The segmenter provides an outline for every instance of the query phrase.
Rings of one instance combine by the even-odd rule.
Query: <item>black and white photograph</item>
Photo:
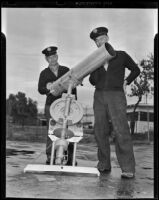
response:
[[[158,8],[156,3],[156,7],[148,8],[114,8],[108,5],[101,7],[37,7],[1,7],[1,35],[6,41],[6,109],[6,131],[5,140],[6,144],[5,151],[5,198],[13,198],[56,199],[122,199],[155,198],[155,161],[154,150],[155,136],[154,111],[155,89],[154,83],[155,75],[155,69],[159,66],[155,61],[155,42],[158,38]]]

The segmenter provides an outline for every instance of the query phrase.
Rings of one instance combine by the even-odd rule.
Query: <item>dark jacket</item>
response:
[[[50,91],[46,88],[47,83],[55,81],[61,77],[62,76],[69,71],[69,68],[68,68],[64,66],[60,66],[59,64],[58,75],[59,76],[55,76],[53,72],[51,71],[49,67],[45,68],[40,74],[38,85],[38,90],[40,94],[45,95],[47,96],[46,100],[45,105],[51,105],[53,101],[54,102],[57,99],[61,98],[62,94],[58,96],[55,96],[48,92]],[[72,91],[72,94],[74,94],[76,99],[77,99],[77,92],[75,87]]]
[[[90,83],[96,87],[96,89],[101,90],[113,90],[121,91],[123,90],[123,86],[125,73],[125,68],[128,68],[130,71],[130,73],[126,79],[128,83],[128,85],[134,80],[135,80],[138,75],[140,74],[140,70],[136,63],[133,60],[126,52],[122,51],[116,51],[116,57],[109,61],[109,66],[108,64],[107,72],[104,68],[104,66],[99,67],[98,69],[91,73],[90,77],[89,78]]]

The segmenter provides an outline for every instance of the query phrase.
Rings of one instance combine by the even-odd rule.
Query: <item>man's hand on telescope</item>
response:
[[[46,88],[49,90],[51,90],[51,89],[53,82],[49,82],[46,84]]]
[[[50,94],[54,93],[54,89],[52,89],[53,82],[48,82],[50,83],[47,83],[46,87],[49,91]]]
[[[80,85],[83,86],[83,82],[82,84],[84,78],[83,77],[80,81]]]

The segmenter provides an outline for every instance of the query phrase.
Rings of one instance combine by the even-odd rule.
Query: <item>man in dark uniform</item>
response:
[[[95,131],[95,137],[97,142],[98,148],[98,159],[99,161],[97,166],[98,170],[102,173],[107,173],[111,171],[110,149],[109,138],[109,120],[111,120],[113,127],[113,131],[115,134],[115,145],[117,158],[122,171],[121,177],[128,178],[133,178],[135,174],[135,161],[132,142],[128,123],[127,118],[126,109],[127,105],[126,98],[124,93],[126,85],[129,85],[140,74],[140,70],[137,65],[129,55],[124,51],[116,51],[116,56],[110,61],[93,72],[91,74],[89,78],[90,83],[95,86],[94,101],[93,105],[95,117],[95,123],[94,127]],[[109,30],[105,27],[99,27],[90,32],[90,37],[96,44],[98,48],[103,45],[107,44],[109,39],[107,34]],[[125,68],[127,68],[131,71],[124,81],[125,72]]]
[[[47,131],[49,127],[49,119],[51,118],[50,111],[50,105],[56,100],[60,98],[61,98],[62,95],[56,96],[52,95],[50,92],[48,85],[51,83],[52,83],[58,79],[62,76],[69,71],[69,68],[59,65],[58,60],[57,47],[53,46],[52,46],[43,50],[42,52],[45,56],[46,61],[49,63],[48,67],[43,70],[40,74],[38,85],[38,90],[40,94],[45,95],[46,95],[45,110],[45,114],[47,121]],[[46,152],[47,157],[46,164],[50,164],[51,154],[51,146],[52,142],[50,138],[47,135]],[[73,147],[72,143],[71,142],[68,146],[68,152],[69,152],[67,165],[72,165]],[[72,94],[76,95],[75,96],[75,99],[77,99],[77,93],[76,88],[72,90]]]

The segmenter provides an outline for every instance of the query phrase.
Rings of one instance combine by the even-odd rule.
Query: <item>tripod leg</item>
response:
[[[74,145],[73,154],[73,166],[75,166],[76,159],[76,155],[77,143],[75,141]]]
[[[51,158],[50,165],[53,165],[54,157],[55,144],[53,140],[52,145]]]

